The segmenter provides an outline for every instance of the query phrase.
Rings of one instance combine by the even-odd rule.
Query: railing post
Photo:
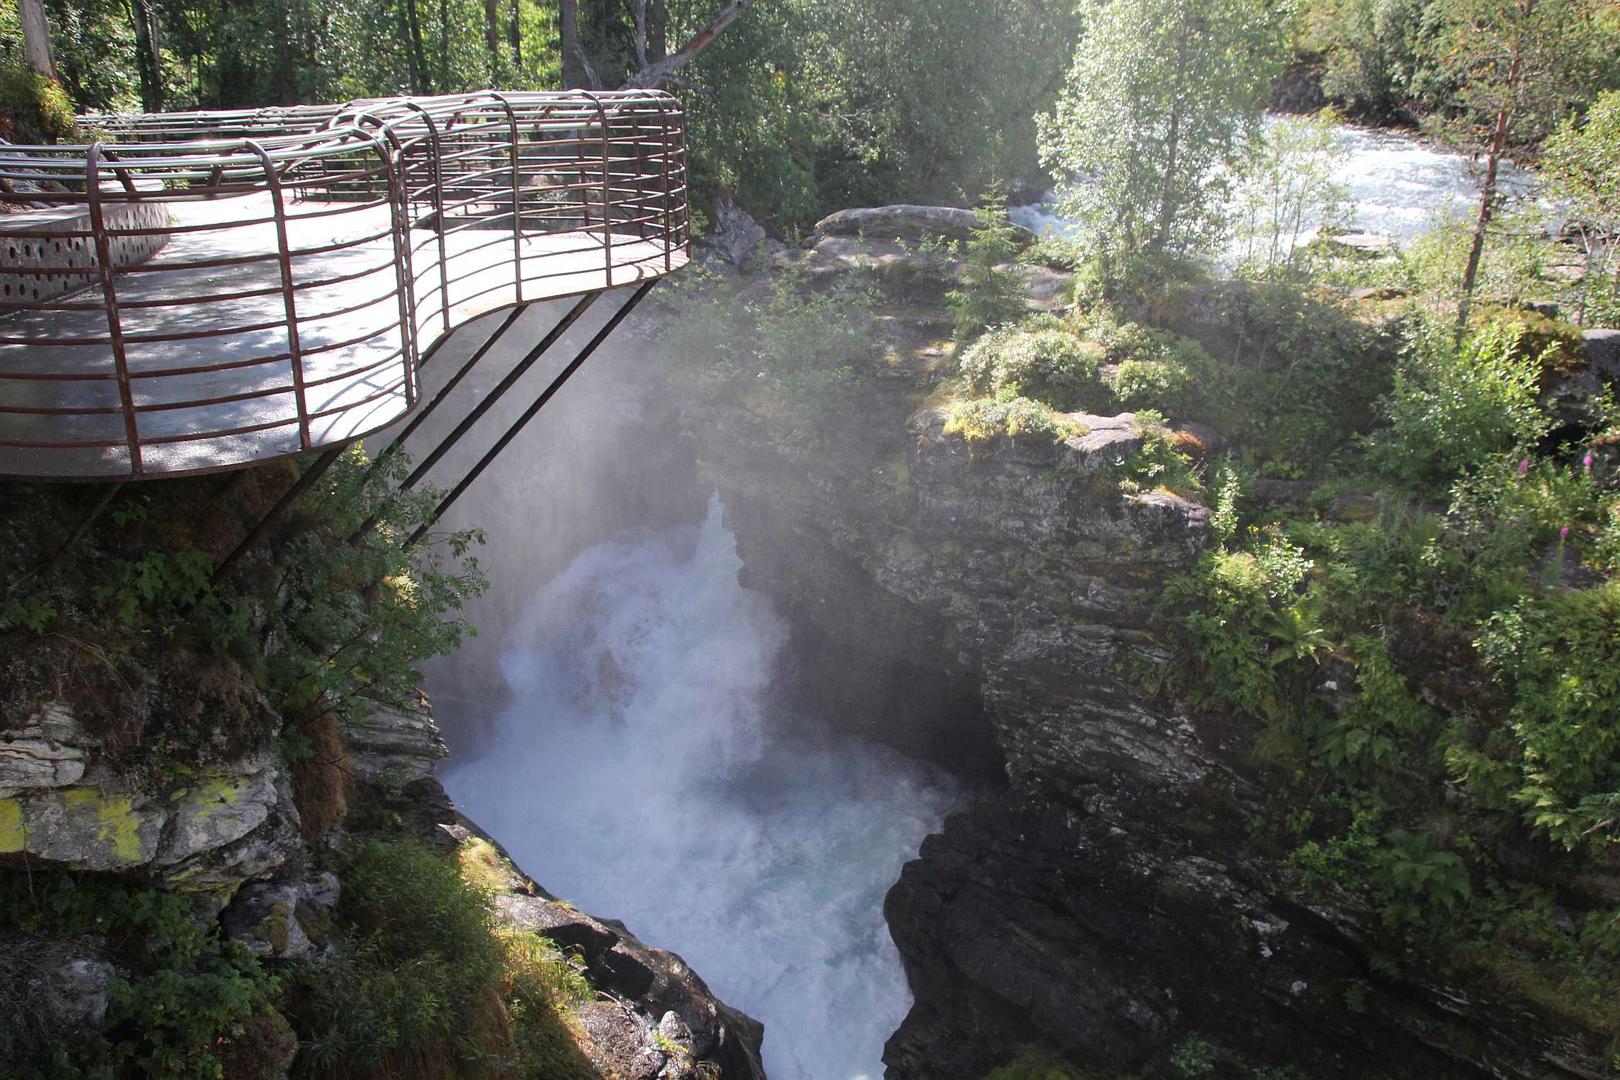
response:
[[[611,145],[609,124],[606,112],[597,94],[587,91],[578,91],[592,102],[595,107],[601,129],[602,163],[602,219],[606,282],[608,289],[613,287],[614,260],[612,246],[612,206],[610,149]]]
[[[100,187],[100,162],[104,146],[98,141],[91,146],[87,155],[86,172],[86,192],[100,280],[104,294],[110,345],[112,352],[123,414],[132,475],[139,476],[144,473],[137,421],[129,373],[127,355],[114,280],[111,245],[106,230]]]
[[[661,204],[663,224],[663,241],[665,260],[665,272],[673,270],[673,246],[674,232],[672,224],[672,193],[670,183],[670,158],[671,152],[669,119],[667,114],[666,99],[659,97],[659,117],[661,148]]]
[[[404,106],[420,114],[428,129],[430,150],[432,157],[432,179],[434,212],[437,218],[437,241],[441,287],[443,332],[448,333],[451,327],[450,318],[450,299],[448,291],[448,259],[446,233],[448,227],[444,207],[443,161],[438,126],[429,111],[415,101],[406,101]]]
[[[417,381],[419,361],[414,290],[414,267],[408,232],[408,213],[404,205],[405,197],[394,159],[389,148],[392,143],[402,160],[403,152],[394,133],[388,130],[390,142],[386,143],[375,135],[355,127],[354,133],[369,140],[378,156],[388,193],[395,257],[394,261],[400,312],[401,358],[408,406],[414,404],[418,395]]]
[[[519,155],[520,136],[515,112],[506,96],[499,92],[492,92],[488,95],[501,104],[507,116],[510,134],[510,161],[514,266],[513,270],[516,302],[523,303],[522,231],[521,212],[521,173]]]
[[[276,255],[280,272],[282,293],[287,322],[287,336],[298,419],[300,447],[305,451],[312,447],[307,405],[292,264],[283,190],[281,179],[268,152],[255,140],[244,140],[243,147],[258,158],[264,171],[268,190],[271,197],[278,248]]]

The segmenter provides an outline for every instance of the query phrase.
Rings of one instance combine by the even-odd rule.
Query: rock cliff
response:
[[[887,240],[935,221],[900,209],[868,214],[885,239],[859,239],[859,228],[822,228],[807,250],[776,254],[766,280],[743,285],[744,298],[787,276],[823,292],[855,278],[880,291],[869,347],[847,360],[857,383],[816,453],[783,436],[784,406],[747,386],[737,399],[674,376],[703,465],[721,491],[745,564],[745,584],[772,594],[793,617],[802,683],[843,683],[834,722],[946,763],[987,784],[983,798],[929,841],[888,897],[886,908],[917,1002],[885,1053],[891,1078],[979,1078],[1034,1044],[1110,1074],[1354,1077],[1594,1077],[1607,1074],[1600,1050],[1574,1033],[1545,1030],[1531,1011],[1437,975],[1389,977],[1373,969],[1377,917],[1355,897],[1311,894],[1253,826],[1277,812],[1245,762],[1250,733],[1188,712],[1155,692],[1174,656],[1155,636],[1153,615],[1163,584],[1203,549],[1207,508],[1167,493],[1126,493],[1117,472],[1142,443],[1133,417],[1072,416],[1068,438],[1001,438],[975,445],[947,432],[937,393],[950,370],[950,322],[940,298],[957,268],[948,257]],[[1061,274],[1025,270],[1035,311],[1063,293]]]

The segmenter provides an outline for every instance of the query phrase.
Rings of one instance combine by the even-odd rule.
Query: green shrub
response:
[[[1000,328],[982,336],[965,352],[960,363],[961,374],[975,393],[988,396],[1009,392],[1037,400],[1065,412],[1102,408],[1109,394],[1097,376],[1103,350],[1082,337],[1063,321],[1048,315],[1016,327]]]
[[[1589,360],[1581,329],[1572,324],[1532,310],[1496,305],[1488,305],[1476,309],[1470,320],[1470,327],[1476,336],[1490,335],[1503,341],[1515,355],[1536,359],[1544,373],[1570,374],[1582,368]]]
[[[1382,404],[1388,427],[1371,438],[1374,462],[1390,477],[1414,487],[1441,487],[1486,463],[1526,457],[1552,424],[1539,405],[1540,358],[1519,351],[1515,334],[1501,326],[1487,325],[1457,345],[1444,333],[1417,336],[1398,368],[1393,389]]]
[[[1191,498],[1202,497],[1202,487],[1193,462],[1178,446],[1175,434],[1166,426],[1161,415],[1151,410],[1144,410],[1137,415],[1137,429],[1143,440],[1142,447],[1125,462],[1120,489],[1132,493],[1145,490],[1161,490]]]
[[[339,918],[343,935],[338,954],[308,975],[298,1019],[308,1042],[296,1065],[301,1075],[318,1076],[356,1071],[476,1077],[501,1064],[523,1074],[582,1080],[594,1076],[579,1053],[566,1014],[590,996],[589,988],[553,945],[530,933],[498,929],[493,916],[491,878],[478,869],[478,859],[461,860],[410,840],[376,840],[359,847],[345,868]]]
[[[986,1075],[985,1080],[1087,1080],[1088,1075],[1073,1068],[1056,1055],[1038,1048],[1031,1047],[1024,1050],[1012,1062],[997,1068]]]
[[[290,1050],[282,1024],[268,1035],[255,1018],[273,1018],[280,986],[244,947],[220,938],[216,923],[199,921],[187,897],[86,874],[37,872],[0,876],[0,918],[9,929],[30,935],[88,935],[104,939],[108,958],[121,970],[109,987],[104,1034],[77,1040],[70,1046],[30,1046],[26,1041],[8,1046],[0,1030],[0,1046],[18,1067],[39,1069],[41,1075],[136,1075],[173,1077],[179,1080],[221,1080],[228,1076],[261,1074],[242,1070],[246,1063],[268,1070]],[[53,1052],[58,1066],[47,1067]]]
[[[1130,411],[1152,410],[1183,418],[1198,411],[1196,372],[1210,370],[1213,363],[1199,344],[1170,332],[1126,323],[1099,328],[1098,333],[1105,345],[1109,363],[1115,366],[1105,379],[1119,406]]]
[[[959,435],[971,446],[982,446],[1003,438],[1054,441],[1086,433],[1084,427],[1065,418],[1043,403],[1004,391],[996,397],[982,397],[954,403],[949,410],[944,430],[946,435]]]
[[[1512,750],[1506,757],[1517,765],[1520,774],[1510,798],[1534,829],[1567,848],[1614,844],[1620,831],[1620,709],[1620,581],[1587,591],[1553,590],[1529,598],[1490,619],[1479,641],[1480,653],[1496,677],[1512,689],[1513,699],[1508,718]]]

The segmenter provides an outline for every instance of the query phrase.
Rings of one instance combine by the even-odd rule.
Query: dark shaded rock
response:
[[[119,973],[106,956],[106,943],[98,937],[58,937],[11,934],[0,936],[0,1044],[0,1054],[20,1061],[47,1059],[51,1046],[99,1032],[107,1011],[109,986]]]
[[[1038,1043],[1107,1073],[1178,1075],[1170,1060],[1174,1048],[1194,1039],[1208,1041],[1245,1076],[1285,1066],[1312,1078],[1410,1077],[1597,1076],[1560,1060],[1569,1049],[1559,1031],[1515,1032],[1500,1025],[1503,1015],[1482,1007],[1453,987],[1389,983],[1374,974],[1359,939],[1344,928],[1362,913],[1301,904],[1246,867],[1197,854],[1170,830],[1160,833],[1145,810],[1223,829],[1219,806],[1183,798],[1142,803],[1097,796],[1091,813],[1058,807],[983,806],[951,820],[942,835],[930,838],[889,896],[885,909],[917,995],[916,1006],[885,1049],[889,1077],[970,1080],[1014,1058],[1025,1044]],[[1221,832],[1234,848],[1241,837]]]
[[[730,199],[722,198],[713,207],[711,233],[695,242],[701,256],[734,269],[741,269],[755,253],[769,244],[767,231]]]
[[[1612,387],[1620,383],[1620,329],[1591,329],[1584,332],[1584,341],[1590,360],[1591,368],[1604,383]]]
[[[1295,63],[1285,69],[1274,81],[1272,91],[1272,108],[1277,111],[1296,114],[1315,114],[1328,104],[1322,86],[1323,66],[1320,62]]]
[[[311,960],[325,952],[332,930],[332,914],[341,892],[337,876],[329,872],[300,879],[252,884],[244,887],[221,915],[221,924],[226,934],[261,957],[292,960]]]

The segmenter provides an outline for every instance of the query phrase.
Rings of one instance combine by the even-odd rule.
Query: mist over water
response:
[[[788,633],[767,598],[737,585],[740,563],[715,498],[703,526],[634,533],[589,550],[532,598],[503,645],[501,667],[513,697],[492,738],[444,771],[445,786],[467,813],[501,839],[521,865],[551,891],[600,916],[621,918],[643,940],[680,953],[725,1001],[766,1022],[765,1064],[773,1080],[845,1080],[882,1075],[881,1048],[910,1008],[910,993],[881,912],[882,898],[925,837],[962,798],[952,782],[881,747],[833,737],[812,720],[780,716],[770,706],[773,675]]]

